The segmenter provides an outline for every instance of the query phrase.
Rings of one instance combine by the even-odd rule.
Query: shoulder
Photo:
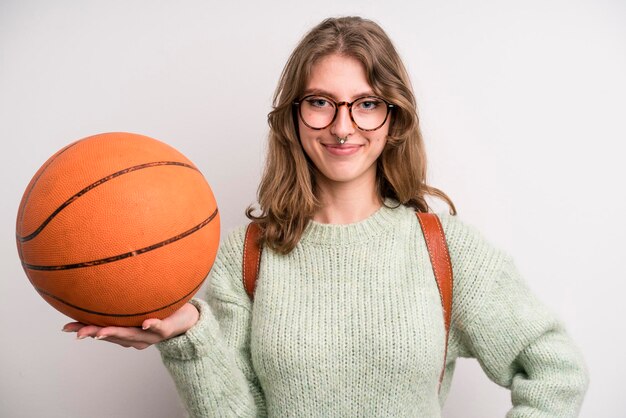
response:
[[[465,271],[470,270],[474,271],[479,270],[484,273],[500,264],[507,256],[504,252],[495,246],[474,226],[460,219],[458,215],[453,215],[443,212],[434,213],[439,218],[453,267],[461,268]],[[414,236],[416,229],[421,236],[422,230],[416,213],[412,208],[401,205],[396,208],[396,215],[400,220],[397,226],[410,236]]]
[[[243,249],[247,224],[242,224],[233,229],[225,236],[220,245],[218,255],[223,261],[229,261],[237,259],[241,260]]]
[[[491,243],[478,229],[462,220],[457,216],[450,215],[446,213],[438,213],[444,232],[450,256],[453,271],[454,291],[454,297],[453,318],[463,317],[467,318],[475,313],[478,307],[482,305],[485,297],[493,286],[496,279],[511,262],[510,257],[506,252]]]
[[[495,246],[474,226],[462,220],[456,215],[452,215],[445,213],[438,213],[444,232],[451,258],[463,263],[477,262],[486,263],[493,262],[497,263],[507,256],[503,251]]]
[[[246,229],[247,225],[240,225],[227,234],[221,243],[213,266],[208,279],[207,294],[208,300],[212,297],[231,302],[248,302],[248,297],[243,287],[242,276],[243,249]]]

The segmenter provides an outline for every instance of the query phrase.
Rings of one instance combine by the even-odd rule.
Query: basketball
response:
[[[177,310],[199,290],[213,264],[219,243],[219,212],[211,188],[197,167],[182,154],[167,144],[142,135],[127,133],[106,133],[85,138],[70,144],[49,158],[36,173],[25,190],[18,212],[16,226],[16,241],[23,268],[36,291],[53,307],[77,321],[102,326],[139,326],[147,318],[165,318]]]

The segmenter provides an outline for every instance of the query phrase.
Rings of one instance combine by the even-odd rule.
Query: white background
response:
[[[271,97],[283,64],[302,35],[324,17],[359,13],[380,23],[394,41],[412,76],[429,157],[429,182],[451,195],[463,220],[479,228],[490,240],[511,254],[533,290],[560,316],[587,359],[592,381],[581,415],[585,417],[626,417],[626,402],[623,389],[625,333],[623,328],[625,211],[623,154],[626,137],[626,3],[617,0],[559,1],[375,1],[253,2],[169,1],[0,1],[0,120],[2,197],[0,201],[0,338],[0,417],[181,417],[185,413],[156,349],[135,351],[92,340],[79,341],[59,331],[67,319],[39,298],[21,269],[14,243],[16,209],[29,179],[46,159],[66,143],[107,130],[137,132],[168,142],[191,158],[200,167],[213,188],[221,209],[223,235],[245,220],[243,210],[253,201],[262,167]],[[474,360],[460,360],[444,413],[446,417],[502,417],[510,406],[509,392],[488,381]]]

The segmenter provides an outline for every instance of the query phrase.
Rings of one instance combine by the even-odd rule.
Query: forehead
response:
[[[346,100],[355,98],[360,96],[372,94],[372,88],[369,84],[367,78],[365,68],[361,62],[354,58],[337,54],[333,54],[324,57],[319,60],[312,66],[309,78],[306,83],[305,94],[320,93],[326,94],[337,100]]]

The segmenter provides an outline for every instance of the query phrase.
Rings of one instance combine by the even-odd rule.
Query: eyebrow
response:
[[[322,89],[312,88],[314,89],[306,89],[303,93],[303,97],[314,94],[315,95],[320,95],[329,97],[337,101],[339,101],[337,97],[332,93]],[[371,90],[359,93],[352,96],[351,99],[352,100],[356,98],[371,96],[376,96]]]

